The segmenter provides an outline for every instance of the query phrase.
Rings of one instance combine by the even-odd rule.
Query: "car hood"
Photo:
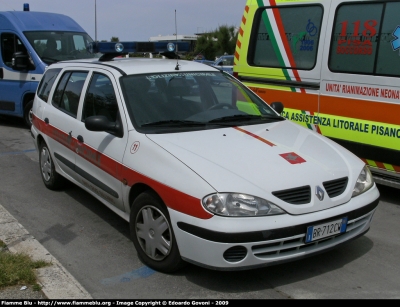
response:
[[[244,193],[264,198],[273,202],[291,214],[301,214],[325,209],[345,203],[350,200],[355,182],[364,164],[361,160],[340,146],[324,137],[289,121],[285,120],[280,122],[258,125],[254,125],[169,134],[151,134],[146,136],[170,153],[205,180],[218,192],[231,192]],[[295,188],[310,189],[310,201],[306,203],[296,204],[289,202],[281,197],[275,196],[278,192]],[[347,177],[348,181],[345,189],[340,195],[329,197],[324,187],[324,183]],[[320,201],[316,196],[317,187],[322,188],[325,197]]]

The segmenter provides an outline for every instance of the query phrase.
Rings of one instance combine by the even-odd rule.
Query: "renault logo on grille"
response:
[[[315,194],[320,201],[322,201],[324,198],[324,191],[320,186],[316,186]]]

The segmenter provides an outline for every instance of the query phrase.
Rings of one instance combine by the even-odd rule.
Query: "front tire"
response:
[[[180,255],[167,210],[160,198],[155,193],[149,192],[144,192],[138,196],[132,205],[130,217],[130,229],[132,240],[137,251],[140,260],[149,267],[155,270],[166,273],[171,273],[177,271],[185,264]]]
[[[44,183],[47,188],[51,190],[56,190],[60,188],[64,182],[64,178],[55,171],[55,167],[50,152],[46,143],[42,142],[40,145],[39,156],[39,163],[41,176]]]

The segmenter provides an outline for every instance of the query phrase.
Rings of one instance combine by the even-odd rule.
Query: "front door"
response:
[[[113,76],[105,71],[101,73],[94,72],[88,85],[83,104],[81,120],[76,129],[78,136],[76,163],[76,171],[80,178],[80,182],[105,201],[111,205],[117,207],[121,210],[125,211],[123,204],[121,174],[123,156],[127,142],[127,132],[124,114],[119,93]],[[124,127],[124,131],[123,135],[115,135],[107,131],[96,132],[87,130],[84,123],[87,117],[100,115],[105,116],[110,122],[118,122]]]

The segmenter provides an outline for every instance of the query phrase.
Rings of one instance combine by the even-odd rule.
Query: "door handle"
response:
[[[84,140],[82,136],[80,134],[79,136],[78,134],[77,139],[80,143],[84,143]]]

